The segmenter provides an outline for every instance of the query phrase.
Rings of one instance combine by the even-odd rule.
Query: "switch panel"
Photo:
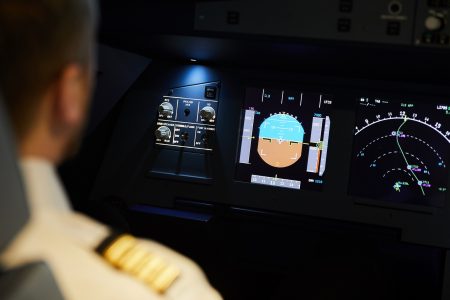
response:
[[[155,143],[160,146],[186,150],[196,152],[209,152],[213,151],[215,138],[218,103],[217,97],[219,89],[218,83],[213,83],[206,86],[195,86],[191,88],[198,89],[203,87],[203,93],[196,93],[195,98],[190,92],[175,96],[172,95],[164,96],[158,108],[158,116],[155,131]],[[189,87],[183,88],[189,90]]]
[[[324,0],[304,1],[281,0],[277,1],[259,1],[256,5],[253,1],[204,1],[196,3],[196,10],[195,29],[201,31],[227,32],[237,34],[246,34],[291,37],[325,40],[332,40],[396,45],[445,48],[449,46],[450,29],[448,25],[449,19],[450,0]],[[254,12],[257,4],[258,14]]]
[[[445,47],[449,47],[450,28],[449,25],[449,6],[450,2],[445,0],[446,1],[419,1],[418,4],[417,20],[416,25],[415,44],[418,46],[433,47],[437,47],[441,48]]]

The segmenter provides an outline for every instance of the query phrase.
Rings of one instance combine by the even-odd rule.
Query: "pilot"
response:
[[[13,268],[34,261],[44,261],[49,265],[63,294],[66,299],[193,299],[221,299],[220,295],[211,287],[201,269],[192,261],[156,242],[138,239],[130,235],[114,232],[108,227],[72,210],[67,197],[55,170],[55,166],[76,150],[88,109],[95,67],[94,46],[96,22],[96,5],[93,0],[0,0],[0,85],[15,133],[22,171],[31,212],[30,221],[5,251],[0,254],[0,263],[7,268]]]

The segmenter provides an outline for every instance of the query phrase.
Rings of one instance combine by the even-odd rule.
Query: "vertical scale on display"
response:
[[[331,123],[330,118],[327,116],[325,119],[325,124],[323,141],[322,146],[322,153],[320,166],[319,173],[320,176],[323,176],[324,172],[325,172],[327,157],[328,148],[329,138]]]
[[[320,144],[322,131],[323,119],[321,118],[314,117],[312,123],[312,130],[311,134],[309,152],[308,157],[307,172],[314,173],[318,173],[319,169],[320,153],[321,155]]]
[[[327,115],[325,118],[313,117],[312,125],[312,129],[308,157],[307,172],[313,173],[317,173],[321,176],[325,173],[326,163],[329,136],[330,126],[330,119]]]
[[[250,152],[253,136],[253,131],[254,121],[255,111],[253,110],[245,110],[244,122],[243,133],[241,141],[241,146],[240,157],[239,162],[242,163],[248,164],[250,159]]]

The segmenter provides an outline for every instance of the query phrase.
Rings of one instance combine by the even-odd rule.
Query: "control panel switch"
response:
[[[210,106],[206,106],[201,109],[200,114],[201,118],[205,120],[206,121],[213,122],[215,118],[215,109]]]
[[[171,130],[166,126],[161,126],[155,131],[155,135],[157,139],[166,140],[171,138]]]
[[[173,114],[174,110],[172,104],[168,102],[164,102],[162,103],[161,103],[158,109],[159,113],[164,117],[166,118],[170,118]]]

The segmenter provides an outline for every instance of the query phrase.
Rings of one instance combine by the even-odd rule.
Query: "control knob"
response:
[[[171,137],[171,130],[166,126],[160,126],[155,132],[156,139],[157,138],[163,140],[170,139]]]
[[[161,103],[158,109],[159,112],[162,116],[167,118],[172,116],[173,112],[173,107],[171,103],[167,102],[162,102],[164,103]]]
[[[210,106],[206,106],[201,109],[200,114],[201,118],[202,118],[207,121],[210,121],[214,119],[215,117],[215,109]]]
[[[436,31],[441,30],[444,26],[445,24],[443,19],[439,17],[435,16],[428,16],[425,21],[425,28],[430,31]]]

